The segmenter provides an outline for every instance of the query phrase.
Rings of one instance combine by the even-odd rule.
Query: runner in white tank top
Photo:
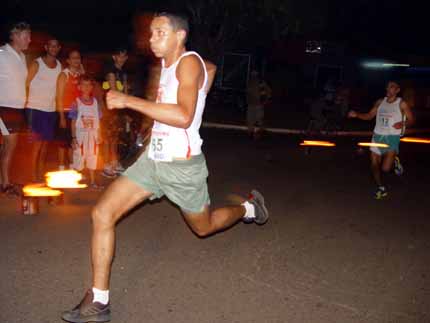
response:
[[[250,198],[241,205],[226,207],[211,211],[207,185],[207,171],[205,159],[201,149],[202,142],[199,132],[206,95],[213,80],[215,69],[212,64],[206,64],[195,52],[186,52],[185,45],[188,29],[188,22],[183,17],[166,13],[156,15],[151,24],[150,46],[155,55],[163,60],[158,102],[152,102],[111,90],[107,95],[107,104],[109,109],[130,108],[140,112],[155,120],[150,146],[105,192],[93,211],[93,235],[92,242],[93,286],[76,309],[65,312],[62,317],[66,321],[78,322],[91,321],[106,321],[110,319],[109,296],[109,280],[115,244],[115,224],[129,210],[145,200],[165,195],[180,208],[188,225],[198,236],[203,237],[227,229],[245,217],[245,221],[263,224],[268,220],[268,212],[264,204],[264,197],[254,189]]]
[[[350,111],[348,116],[352,118],[358,118],[364,120],[370,120],[376,117],[376,123],[372,140],[372,143],[383,144],[387,147],[371,147],[371,168],[373,177],[377,186],[375,194],[375,199],[380,199],[386,197],[388,193],[386,187],[383,185],[381,171],[386,173],[391,171],[394,165],[394,170],[397,175],[403,174],[403,168],[398,157],[400,137],[404,128],[414,123],[414,117],[408,104],[399,97],[400,87],[399,83],[391,80],[387,85],[385,98],[378,100],[370,111],[366,113],[359,113],[355,111]]]
[[[200,136],[199,131],[202,121],[202,117],[205,106],[207,80],[208,78],[206,68],[203,59],[195,52],[184,52],[175,63],[168,67],[165,67],[165,61],[162,59],[162,67],[157,98],[157,103],[162,103],[177,104],[179,82],[176,76],[178,66],[183,58],[192,55],[196,55],[202,64],[204,76],[203,83],[198,91],[196,106],[193,120],[191,124],[187,129],[171,126],[155,120],[153,127],[151,141],[149,148],[149,157],[154,160],[163,161],[171,161],[174,159],[188,159],[192,156],[201,155],[202,140]],[[163,146],[160,146],[160,141]]]

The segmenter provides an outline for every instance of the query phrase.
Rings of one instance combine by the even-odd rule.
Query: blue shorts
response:
[[[55,136],[56,123],[57,117],[57,112],[48,112],[42,111],[35,109],[30,108],[26,108],[26,114],[29,127],[36,140],[46,141],[50,141],[54,140]]]
[[[399,151],[400,135],[382,135],[374,133],[372,139],[372,143],[376,143],[385,144],[389,147],[372,147],[370,148],[371,152],[372,152],[378,155],[383,155],[388,152],[390,151],[394,151],[398,154]]]

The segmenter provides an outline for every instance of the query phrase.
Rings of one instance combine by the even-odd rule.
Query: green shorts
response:
[[[208,171],[204,154],[193,156],[188,160],[175,160],[171,162],[157,162],[148,158],[148,152],[147,150],[138,158],[139,159],[122,174],[149,192],[153,193],[150,200],[160,198],[164,195],[171,201],[178,205],[183,212],[190,213],[200,213],[210,204],[210,200],[208,192],[207,183]]]
[[[389,151],[395,151],[397,154],[399,151],[400,135],[382,135],[374,133],[372,139],[372,143],[379,143],[388,145],[389,146],[385,148],[377,147],[371,147],[370,150],[374,153],[379,155],[383,155]]]

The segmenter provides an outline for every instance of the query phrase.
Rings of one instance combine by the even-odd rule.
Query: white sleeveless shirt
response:
[[[56,85],[58,76],[61,71],[61,63],[56,59],[56,68],[51,68],[47,66],[41,57],[36,59],[38,66],[38,71],[33,79],[30,84],[29,91],[29,95],[28,100],[27,107],[38,110],[48,112],[55,112],[56,110],[55,97],[56,99]]]
[[[99,119],[100,119],[97,100],[93,97],[91,103],[87,103],[83,102],[79,97],[76,100],[77,107],[77,111],[76,128],[78,133],[82,132],[86,132],[97,131],[99,127]]]
[[[26,59],[23,53],[18,53],[8,44],[0,47],[0,106],[5,107],[21,109],[24,109],[26,97],[26,86],[25,86],[27,75],[27,70]]]
[[[148,155],[151,159],[159,161],[171,161],[176,158],[182,159],[201,154],[201,148],[203,141],[200,136],[199,131],[202,122],[202,118],[207,94],[205,91],[208,79],[206,68],[203,59],[195,52],[192,51],[183,53],[174,64],[166,68],[163,59],[157,98],[157,103],[162,103],[177,104],[177,98],[179,83],[176,76],[176,70],[179,63],[183,57],[191,55],[197,56],[201,62],[204,72],[204,80],[203,84],[199,90],[194,117],[192,123],[187,129],[179,128],[164,124],[158,121],[154,121]]]
[[[402,100],[401,98],[397,98],[393,103],[389,103],[385,97],[378,108],[376,118],[376,124],[374,130],[374,134],[385,135],[401,135],[402,129],[395,129],[393,126],[394,124],[403,120],[402,110],[401,112],[400,104]]]

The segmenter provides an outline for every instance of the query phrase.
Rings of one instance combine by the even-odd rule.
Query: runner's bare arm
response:
[[[204,60],[205,65],[208,77],[207,83],[205,91],[207,92],[208,94],[213,84],[217,68],[213,63],[207,60]]]
[[[71,134],[73,139],[76,139],[76,120],[72,119],[74,120],[71,120]]]
[[[349,111],[348,116],[350,118],[356,118],[367,121],[370,120],[371,120],[376,116],[378,108],[382,101],[382,99],[377,100],[374,105],[371,110],[370,110],[366,113],[360,113],[353,110]]]
[[[117,91],[109,91],[107,95],[107,105],[109,109],[122,108],[130,108],[144,114],[153,119],[172,126],[180,128],[188,128],[191,124],[194,116],[197,100],[199,87],[204,79],[203,67],[200,60],[193,54],[182,59],[178,65],[176,75],[179,82],[177,97],[177,104],[156,103],[136,97],[127,95]]]
[[[405,125],[407,127],[409,127],[415,123],[415,117],[410,107],[407,102],[402,100],[400,106],[400,110],[401,108],[402,112],[406,118]]]
[[[28,100],[30,83],[34,78],[38,71],[39,65],[37,61],[35,59],[30,65],[28,71],[26,82],[26,103]]]

